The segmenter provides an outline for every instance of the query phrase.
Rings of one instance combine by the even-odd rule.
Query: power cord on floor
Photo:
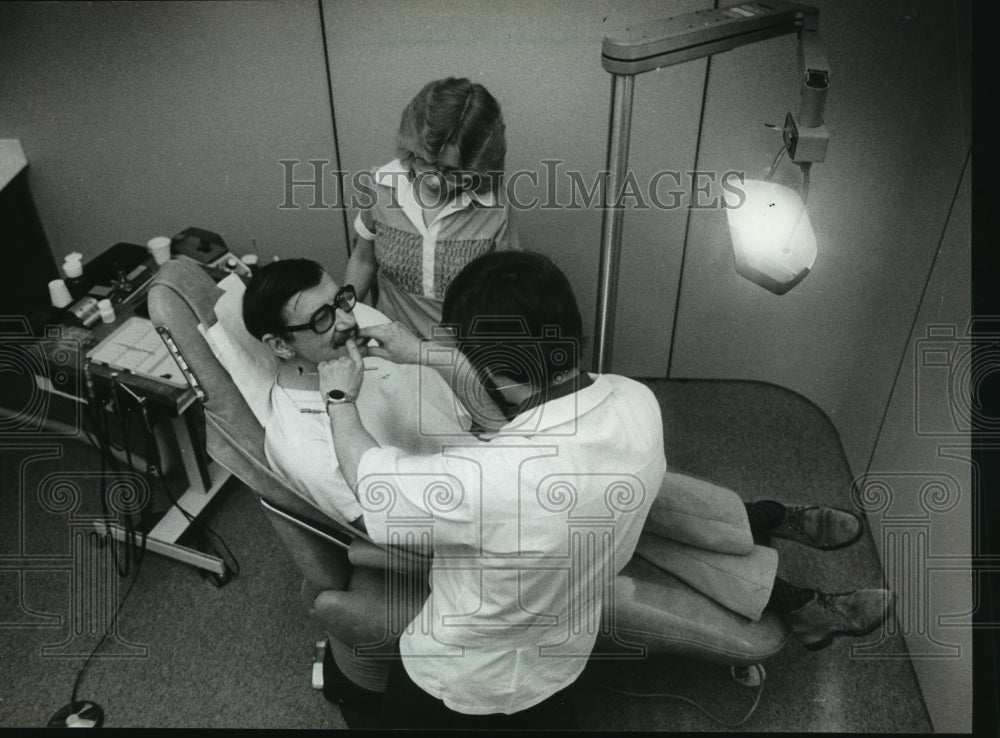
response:
[[[110,634],[114,632],[117,622],[118,617],[122,610],[138,579],[141,568],[141,559],[137,563],[134,575],[125,593],[115,609],[108,627],[97,644],[88,656],[78,673],[71,694],[71,703],[76,703],[77,699],[78,689],[85,671],[94,657]]]
[[[121,600],[117,603],[109,625],[78,671],[72,690],[70,702],[58,711],[50,720],[47,727],[51,728],[74,727],[102,727],[104,716],[103,709],[95,703],[90,701],[78,701],[78,691],[84,675],[88,667],[95,656],[100,650],[109,635],[115,632],[118,618],[139,577],[141,569],[141,559],[136,562],[136,566],[133,577]]]
[[[86,433],[99,449],[101,458],[101,502],[105,520],[111,520],[107,504],[107,473],[109,468],[116,473],[121,471],[112,449],[124,451],[129,468],[134,465],[130,441],[132,413],[137,410],[141,415],[147,448],[147,463],[146,474],[151,490],[153,479],[158,477],[173,505],[193,524],[195,517],[181,507],[167,484],[159,462],[159,452],[145,400],[117,381],[117,376],[113,374],[109,406],[119,418],[122,444],[119,448],[110,442],[110,424],[106,413],[102,413],[90,372],[84,369],[88,395],[87,412],[94,433]],[[117,542],[108,525],[105,530],[105,543],[110,547],[116,573],[124,579],[132,572],[133,577],[121,600],[117,603],[109,625],[78,671],[72,689],[70,703],[58,710],[48,723],[48,728],[75,727],[102,727],[104,718],[103,709],[95,702],[78,700],[79,687],[88,667],[107,639],[115,630],[119,616],[138,579],[146,546],[146,528],[149,512],[144,505],[141,515],[143,527],[137,531],[130,515],[125,521],[125,539],[123,549],[123,560],[119,558]],[[239,574],[239,564],[231,550],[219,534],[205,525],[206,532],[214,537],[229,555],[232,563],[224,562],[232,575]],[[135,408],[129,408],[121,391],[135,400]],[[131,555],[135,549],[135,568],[133,573]]]
[[[78,727],[102,727],[104,718],[103,709],[95,702],[78,700],[79,687],[88,667],[109,636],[116,631],[118,619],[139,577],[146,543],[145,531],[141,536],[141,542],[137,547],[134,527],[130,518],[127,522],[124,550],[124,565],[119,559],[117,544],[109,527],[105,529],[105,544],[110,547],[116,573],[123,578],[132,573],[132,578],[123,596],[116,604],[110,622],[98,642],[88,655],[78,671],[72,688],[70,702],[55,713],[48,723],[49,728]],[[85,370],[88,394],[88,413],[101,455],[101,502],[106,522],[109,518],[106,499],[107,489],[107,472],[109,464],[114,471],[119,470],[110,441],[110,428],[98,405],[93,383],[89,373]],[[127,458],[131,463],[131,450],[128,445],[128,430],[124,418],[120,418],[122,422],[123,441]],[[131,572],[130,553],[136,548],[135,569]],[[112,401],[121,412],[121,403],[112,390]],[[105,421],[102,427],[102,416]]]
[[[764,675],[762,669],[758,664],[749,668],[758,670],[759,682],[756,695],[753,703],[746,714],[736,722],[729,722],[718,717],[692,699],[680,695],[668,693],[639,693],[621,689],[599,681],[584,675],[585,680],[609,691],[626,696],[647,699],[674,699],[691,705],[714,722],[725,727],[734,728],[741,726],[753,715],[757,708],[762,696],[764,685]]]

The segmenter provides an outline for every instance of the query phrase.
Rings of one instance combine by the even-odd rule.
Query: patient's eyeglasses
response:
[[[353,285],[344,285],[336,294],[332,303],[321,307],[312,315],[308,323],[284,327],[282,331],[293,332],[310,329],[317,334],[324,334],[332,328],[336,320],[336,308],[348,313],[352,311],[356,303],[356,294]]]

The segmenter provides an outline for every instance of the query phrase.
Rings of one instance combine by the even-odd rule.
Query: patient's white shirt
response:
[[[365,365],[376,369],[367,372],[356,404],[365,428],[381,445],[399,448],[412,456],[439,452],[443,444],[476,442],[467,432],[471,420],[438,372],[420,366],[395,364],[377,357],[366,357]],[[340,470],[333,443],[331,424],[319,391],[282,388],[274,381],[270,393],[270,415],[265,427],[265,455],[273,470],[284,476],[301,496],[334,519],[352,521],[362,515],[362,510]],[[303,414],[302,409],[317,411]]]

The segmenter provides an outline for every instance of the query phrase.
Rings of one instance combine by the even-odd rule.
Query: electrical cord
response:
[[[131,550],[136,549],[134,574],[124,594],[116,606],[109,625],[78,671],[72,688],[70,702],[49,722],[49,728],[59,724],[66,726],[69,715],[78,720],[77,713],[84,709],[94,710],[100,717],[96,718],[98,726],[103,722],[103,711],[94,703],[78,703],[79,689],[87,669],[109,636],[115,631],[119,617],[139,577],[146,548],[147,532],[141,527],[141,543],[136,547],[136,530],[130,514],[126,520],[125,533],[124,562],[120,559],[116,540],[110,529],[110,517],[107,501],[108,484],[107,479],[108,467],[117,472],[122,471],[112,451],[108,413],[102,413],[89,369],[85,367],[84,372],[88,397],[86,414],[94,432],[87,435],[99,450],[101,459],[101,502],[105,526],[105,534],[118,575],[125,579],[132,571]],[[159,464],[159,453],[145,401],[119,382],[116,375],[112,375],[110,406],[119,417],[125,455],[130,468],[134,465],[130,441],[132,410],[126,411],[126,404],[117,390],[121,387],[134,398],[142,417],[147,447],[147,480],[152,488],[152,476],[158,476],[167,494],[175,506],[193,523],[195,518],[178,505],[165,479]],[[222,537],[206,525],[207,532],[216,538],[229,555],[233,565],[226,564],[233,576],[239,573],[239,563]],[[148,521],[149,505],[144,505],[140,514],[143,525]]]
[[[106,416],[99,410],[95,388],[89,370],[85,367],[84,372],[88,396],[87,409],[87,417],[93,427],[94,435],[88,434],[100,451],[101,461],[101,501],[105,523],[105,534],[115,565],[116,573],[123,578],[128,576],[132,567],[130,557],[131,545],[125,546],[124,567],[118,557],[117,543],[110,531],[106,497],[107,489],[107,474],[109,463],[115,471],[120,471],[117,461],[111,451],[110,430]],[[136,556],[133,577],[124,594],[116,604],[110,623],[79,669],[73,684],[69,705],[58,713],[50,722],[49,727],[59,722],[66,726],[66,717],[80,710],[84,703],[78,703],[79,689],[87,669],[109,636],[116,631],[118,619],[141,573],[142,554]],[[103,722],[103,711],[93,703],[86,703],[86,709],[95,710],[99,716],[98,725]],[[145,533],[141,544],[145,550]],[[122,406],[118,403],[119,411]]]
[[[114,632],[117,623],[118,617],[122,610],[138,579],[139,574],[141,570],[141,560],[137,562],[134,576],[121,600],[119,602],[112,617],[111,622],[106,630],[79,670],[73,686],[70,703],[77,702],[78,689],[86,670],[93,658],[98,652],[110,633]]]
[[[112,375],[111,385],[112,401],[119,420],[119,429],[122,436],[122,441],[128,469],[135,469],[130,441],[132,409],[127,409],[119,393],[120,389],[128,389],[121,384],[117,373]],[[137,529],[131,510],[124,518],[124,528],[126,557],[133,554],[138,565],[145,553],[147,536],[145,528],[140,526],[141,542],[137,543]],[[139,513],[141,525],[148,522],[148,504],[142,506]]]
[[[124,410],[124,406],[118,393],[118,391],[121,386],[117,374],[112,374],[111,386],[112,399],[117,410],[117,415],[119,422],[119,428],[123,442],[123,448],[128,468],[134,468],[134,463],[129,440],[131,428],[128,421],[132,418],[129,411],[127,419]]]
[[[122,453],[124,453],[124,444],[117,444],[110,441],[110,438],[108,441],[108,446],[115,451]]]
[[[811,162],[794,162],[800,169],[802,173],[802,179],[801,198],[804,205],[807,200],[810,182]],[[787,147],[783,144],[775,156],[769,169],[765,177],[765,181],[771,181],[776,170],[782,158],[787,152]]]
[[[806,202],[809,190],[811,167],[811,162],[800,162],[798,164],[802,172],[803,176],[802,192],[801,195],[803,204]]]
[[[655,698],[662,699],[674,699],[691,705],[714,722],[725,727],[735,728],[745,723],[755,712],[762,697],[765,679],[761,678],[754,701],[746,714],[735,722],[726,721],[714,715],[708,710],[693,700],[684,696],[670,693],[641,693],[624,690],[585,676],[586,680],[609,691],[631,697],[647,699]]]
[[[131,422],[133,410],[129,409],[126,415],[126,408],[119,391],[123,389],[135,398],[137,396],[121,384],[118,373],[113,373],[111,383],[112,400],[116,408],[128,469],[134,469],[134,464],[130,441],[131,431]],[[149,517],[149,504],[144,504],[139,512],[141,543],[136,544],[136,525],[131,512],[126,515],[124,526],[127,552],[134,552],[137,565],[141,562],[146,550],[147,532]],[[138,398],[139,406],[144,410],[142,398]]]
[[[126,414],[126,404],[118,391],[119,387],[132,397],[141,415],[146,442],[147,463],[146,474],[152,490],[153,478],[158,478],[164,491],[174,507],[191,523],[197,525],[206,535],[206,542],[217,556],[223,560],[231,575],[238,575],[240,571],[239,561],[221,535],[205,523],[196,521],[196,517],[182,507],[167,482],[163,473],[152,424],[144,398],[137,395],[118,379],[115,373],[112,377],[112,403],[115,414],[122,420]],[[105,427],[102,434],[99,423],[92,418],[97,434],[102,441],[101,446],[102,467],[101,471],[102,485],[106,488],[107,462],[111,464],[113,471],[119,471],[118,462],[110,451],[110,428],[105,415]],[[126,542],[132,545],[125,547],[124,564],[119,560],[116,544],[108,528],[108,534],[112,541],[112,549],[117,570],[121,576],[127,576],[131,561],[130,552],[136,541],[136,530],[130,519],[125,527]],[[131,447],[128,441],[131,429],[131,410],[128,410],[128,421],[122,421],[123,444],[130,467],[132,463]],[[85,370],[91,406],[97,411],[96,395],[90,374]],[[136,562],[140,560],[145,551],[147,533],[141,528],[141,543],[137,549]],[[105,521],[110,517],[107,507],[106,496],[102,493],[101,500]],[[218,543],[228,556],[228,560],[213,546],[212,539]],[[143,508],[144,521],[148,519],[148,508]]]
[[[142,415],[144,424],[144,428],[148,429],[148,434],[145,439],[147,455],[148,455],[151,442],[155,449],[155,443],[147,416],[145,398],[138,395],[126,385],[117,380],[117,374],[112,383],[113,392],[120,388],[135,400],[136,406]],[[131,469],[135,467],[131,451],[131,422],[134,409],[129,409],[127,416],[120,414],[120,418],[127,418],[121,428],[129,466]],[[143,535],[151,526],[151,505],[143,505],[139,512]],[[152,490],[152,481],[147,462],[146,469],[146,478],[150,493]],[[118,405],[120,409],[124,404],[118,396]]]
[[[88,369],[84,369],[88,398],[88,416],[98,440],[101,460],[100,478],[101,482],[101,491],[100,498],[107,542],[111,550],[116,570],[121,577],[128,576],[132,559],[132,549],[136,548],[136,564],[140,562],[145,550],[146,537],[143,531],[141,544],[136,547],[135,532],[129,525],[123,526],[125,530],[124,553],[119,552],[118,542],[112,533],[110,526],[111,515],[108,509],[107,500],[108,482],[107,478],[108,468],[117,473],[121,471],[118,461],[111,450],[110,437],[110,427],[107,414],[100,411],[93,381]],[[121,412],[121,405],[113,395],[110,401],[116,412]]]
[[[98,440],[90,429],[81,425],[80,429],[81,429],[86,436],[91,446],[95,448],[100,448]],[[89,416],[89,408],[88,410],[88,418]]]
[[[191,524],[196,525],[204,531],[206,535],[215,539],[228,555],[229,560],[220,554],[207,537],[205,541],[222,561],[233,576],[239,575],[240,569],[238,559],[226,543],[222,536],[204,522],[197,522],[196,517],[182,507],[165,479],[160,462],[159,450],[155,440],[152,425],[144,404],[140,403],[140,407],[147,443],[147,473],[151,476],[155,476],[159,478],[162,488],[172,503]]]
[[[775,156],[768,172],[765,177],[765,181],[770,181],[774,174],[778,165],[782,158],[788,151],[784,143]]]
[[[129,441],[133,409],[127,407],[122,391],[131,397],[141,416],[146,444],[146,477],[152,490],[155,478],[159,479],[163,490],[173,505],[188,521],[205,533],[205,542],[224,563],[232,576],[238,575],[240,571],[239,561],[222,536],[206,523],[197,521],[196,517],[182,507],[168,484],[162,471],[160,455],[145,399],[121,383],[116,372],[111,378],[111,402],[113,411],[119,418],[124,450],[129,467],[133,468],[133,457]],[[124,526],[126,543],[123,563],[119,558],[116,542],[110,532],[110,524],[106,523],[117,570],[121,576],[127,576],[131,561],[131,549],[136,548],[135,558],[137,563],[145,553],[148,522],[150,513],[147,505],[140,512],[141,518],[138,532],[142,541],[136,546],[137,530],[130,516]],[[107,489],[107,467],[109,463],[114,471],[119,471],[118,463],[110,449],[110,427],[105,413],[103,433],[100,424],[101,415],[97,409],[96,393],[89,371],[85,368],[90,409],[97,417],[90,416],[100,442],[102,465],[101,470],[102,488]],[[110,517],[107,507],[106,494],[102,494],[101,500],[105,521]],[[225,554],[220,553],[212,541],[221,546]]]
[[[237,558],[225,541],[223,537],[210,526],[202,521],[197,521],[195,517],[183,508],[167,483],[158,465],[156,471],[160,480],[162,488],[170,499],[172,504],[186,517],[189,522],[205,533],[206,537],[204,542],[213,549],[213,553],[221,559],[233,577],[240,573],[240,566]],[[213,544],[211,539],[215,539],[228,556],[228,559],[220,553]]]
[[[104,450],[102,448],[100,477],[101,481],[101,493],[100,497],[102,510],[102,518],[105,523],[105,531],[106,543],[110,548],[117,573],[122,577],[126,577],[129,573],[130,563],[130,547],[126,546],[124,550],[124,564],[120,561],[118,550],[118,543],[111,531],[110,524],[111,515],[108,509],[107,500],[107,461]]]

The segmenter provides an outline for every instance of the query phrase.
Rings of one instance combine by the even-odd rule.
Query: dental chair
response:
[[[148,294],[149,315],[156,326],[164,326],[202,389],[207,454],[255,492],[265,513],[303,576],[302,593],[318,624],[326,634],[335,664],[350,683],[370,692],[384,692],[394,645],[427,596],[429,560],[407,551],[382,548],[345,520],[332,519],[298,495],[286,481],[272,472],[265,457],[263,422],[268,408],[268,391],[277,360],[246,332],[240,309],[242,284],[226,292],[200,266],[182,259],[163,263],[153,281]],[[761,663],[781,650],[789,636],[781,620],[767,612],[757,623],[731,612],[636,555],[616,578],[613,617],[606,617],[595,653],[613,654],[677,655],[740,667]],[[354,312],[361,326],[386,321],[385,317],[369,306],[359,303]]]

